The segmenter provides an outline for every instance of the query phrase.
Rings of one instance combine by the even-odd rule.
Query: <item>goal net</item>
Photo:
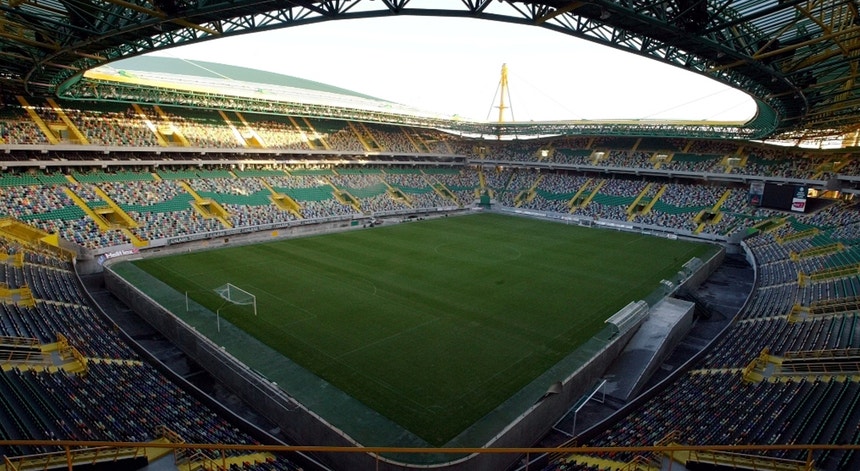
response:
[[[216,288],[214,290],[219,296],[228,302],[238,305],[252,305],[254,314],[257,315],[257,308],[256,297],[251,293],[235,286],[229,283]]]

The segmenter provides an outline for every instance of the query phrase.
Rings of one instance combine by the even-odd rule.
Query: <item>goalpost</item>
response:
[[[226,284],[214,289],[217,294],[228,302],[239,305],[252,305],[255,317],[257,314],[257,308],[256,297],[251,293],[241,289],[230,283]]]
[[[253,306],[253,313],[257,317],[257,304],[255,295],[230,283],[214,288],[213,291],[219,295],[225,302],[216,310],[217,329],[220,333],[220,311],[226,304],[247,305]],[[189,292],[185,291],[186,311],[190,310]]]

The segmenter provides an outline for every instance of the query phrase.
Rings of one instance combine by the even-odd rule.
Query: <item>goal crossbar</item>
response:
[[[230,283],[228,283],[214,289],[215,292],[222,298],[231,303],[239,305],[252,305],[255,317],[257,314],[257,307],[256,296],[251,293],[236,286]]]

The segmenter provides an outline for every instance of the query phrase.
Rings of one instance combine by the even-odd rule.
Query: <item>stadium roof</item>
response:
[[[267,71],[203,61],[190,61],[171,57],[139,56],[95,68],[86,72],[85,77],[114,84],[126,83],[142,88],[149,87],[205,94],[220,94],[252,100],[275,101],[326,107],[348,108],[372,112],[398,113],[404,115],[444,119],[449,117],[399,104],[350,90],[315,81]]]
[[[167,79],[180,77],[184,80],[193,77],[204,83],[211,83],[215,85],[229,84],[233,86],[238,82],[288,88],[335,95],[346,96],[378,101],[387,101],[382,99],[339,87],[315,81],[278,73],[218,63],[202,61],[191,61],[178,58],[151,56],[136,56],[104,67],[105,71],[112,70],[118,73],[134,74],[143,78]]]
[[[409,0],[294,0],[287,2],[270,0],[11,0],[0,3],[0,84],[11,93],[50,94],[74,97],[83,88],[93,86],[83,79],[83,71],[120,58],[220,37],[337,19],[397,15],[452,16],[480,18],[535,25],[625,50],[714,78],[751,94],[759,107],[756,115],[738,136],[752,138],[846,134],[858,130],[860,87],[857,83],[860,30],[857,6],[853,0],[597,0],[589,1],[463,0],[456,2]]]

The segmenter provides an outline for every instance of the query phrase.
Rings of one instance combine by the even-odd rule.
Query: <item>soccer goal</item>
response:
[[[256,317],[257,313],[257,308],[256,297],[251,293],[235,286],[229,283],[225,284],[213,290],[222,298],[228,302],[239,305],[253,305],[253,312]]]
[[[216,310],[216,323],[217,329],[220,333],[220,312],[226,304],[245,305],[249,305],[253,307],[253,312],[256,317],[257,313],[257,307],[256,296],[251,293],[236,286],[230,283],[228,283],[212,290],[225,301]],[[189,291],[185,292],[186,311],[190,311],[190,304]]]

